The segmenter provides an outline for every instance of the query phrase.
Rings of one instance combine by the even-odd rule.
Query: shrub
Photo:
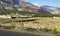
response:
[[[3,26],[4,29],[11,29],[11,27],[9,26]]]
[[[59,32],[58,33],[57,28],[55,28],[51,31],[55,34],[58,34]]]
[[[16,27],[15,24],[11,24],[11,28],[15,28]]]
[[[12,25],[8,26],[1,26],[5,29],[11,29],[15,28],[15,25]]]
[[[30,31],[36,31],[36,29],[32,28],[28,28],[25,30]]]
[[[40,31],[44,32],[48,32],[52,30],[45,28],[41,28]]]
[[[0,29],[2,26],[3,25],[0,25]]]

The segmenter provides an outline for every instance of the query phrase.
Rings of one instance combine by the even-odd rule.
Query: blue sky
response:
[[[51,6],[60,7],[60,0],[25,0],[26,2],[30,2],[36,5],[40,6],[47,5]]]

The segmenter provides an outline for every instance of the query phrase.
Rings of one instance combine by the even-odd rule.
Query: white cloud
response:
[[[33,4],[40,7],[40,5],[35,3]]]

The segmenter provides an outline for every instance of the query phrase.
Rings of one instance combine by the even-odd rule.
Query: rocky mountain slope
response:
[[[43,6],[39,7],[29,2],[25,2],[24,0],[1,0],[0,3],[0,8],[2,8],[10,10],[14,10],[23,11],[27,11],[35,13],[46,14],[60,14],[60,8],[55,7],[51,6]]]
[[[1,8],[4,7],[4,9],[14,10],[13,9],[20,11],[27,11],[31,12],[38,13],[38,11],[39,7],[35,5],[33,5],[33,4],[29,2],[25,2],[24,0],[4,0],[0,1],[0,3]]]
[[[51,6],[41,6],[40,9],[41,12],[39,13],[46,14],[60,14],[60,8]]]

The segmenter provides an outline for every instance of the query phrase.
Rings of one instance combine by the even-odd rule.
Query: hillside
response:
[[[39,13],[46,14],[60,14],[60,8],[52,6],[48,6],[44,5],[46,6],[41,6],[40,9],[41,12]]]
[[[12,10],[23,11],[27,11],[35,13],[39,13],[38,12],[39,7],[35,5],[33,5],[33,4],[29,2],[25,2],[24,0],[4,0],[0,1],[0,8],[3,8],[8,10]]]
[[[21,13],[21,10],[23,13],[37,13],[37,14],[60,14],[60,8],[57,7],[54,7],[54,6],[48,6],[48,5],[41,6],[39,7],[29,2],[25,2],[24,0],[0,0],[0,8],[3,9],[1,10],[4,13],[2,10],[7,10],[8,12],[7,13]],[[1,15],[1,12],[0,12]],[[13,10],[13,11],[12,11]],[[11,12],[10,11],[11,11]],[[15,12],[14,11],[15,11]],[[23,11],[24,11],[24,12]],[[6,12],[5,13],[6,13]]]

